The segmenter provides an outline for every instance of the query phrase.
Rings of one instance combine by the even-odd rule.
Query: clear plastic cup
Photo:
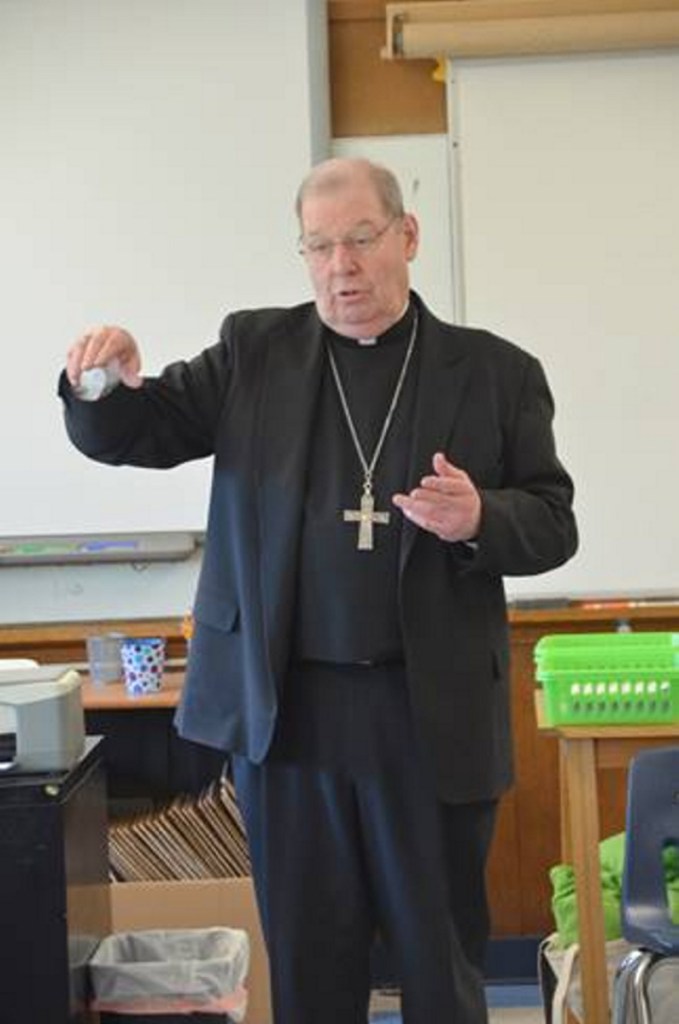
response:
[[[95,685],[104,685],[121,680],[123,673],[121,651],[124,635],[115,633],[106,633],[86,637],[87,656],[91,681]]]

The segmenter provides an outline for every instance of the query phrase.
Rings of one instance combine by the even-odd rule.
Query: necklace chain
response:
[[[330,345],[328,345],[328,354],[333,377],[350,435],[364,473],[363,491],[364,495],[372,495],[373,474],[378,461],[398,403],[414,348],[418,325],[418,315],[415,309],[413,324],[406,353],[384,422],[370,461],[366,457],[360,442],[354,421],[350,411],[345,391],[341,381],[336,361]]]

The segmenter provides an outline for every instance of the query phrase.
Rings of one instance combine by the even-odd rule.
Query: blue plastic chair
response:
[[[622,900],[622,929],[624,937],[634,945],[662,955],[679,955],[679,925],[673,924],[669,911],[664,867],[662,857],[664,849],[669,845],[679,846],[679,745],[667,748],[643,751],[632,760],[628,777],[626,839]]]
[[[624,959],[619,968],[615,979],[613,1017],[614,1024],[627,1024],[632,1021],[651,1024],[651,1012],[648,997],[648,986],[653,968],[660,961],[670,957],[679,957],[679,925],[673,923],[668,904],[663,852],[668,845],[679,847],[679,746],[641,752],[631,762],[628,777],[625,855],[622,897],[622,932],[625,939],[637,948]],[[679,1022],[679,986],[675,1018]],[[676,973],[679,979],[679,960]]]

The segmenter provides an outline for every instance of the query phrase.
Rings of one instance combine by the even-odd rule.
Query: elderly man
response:
[[[577,547],[571,480],[557,458],[552,430],[553,401],[539,361],[516,346],[487,332],[442,324],[409,287],[409,264],[418,249],[418,222],[404,210],[398,182],[388,170],[364,160],[331,160],[314,167],[297,194],[301,252],[308,266],[316,301],[290,308],[231,313],[224,322],[218,342],[189,361],[170,365],[157,377],[141,377],[141,355],[131,335],[119,327],[95,327],[72,345],[60,387],[70,438],[84,453],[105,463],[163,467],[211,455],[214,471],[205,551],[195,603],[195,630],[177,727],[182,736],[228,751],[250,844],[255,885],[269,953],[275,1024],[366,1024],[370,984],[369,953],[378,932],[390,948],[401,989],[404,1024],[481,1024],[486,1020],[482,968],[489,926],[483,874],[499,797],[512,782],[507,622],[502,576],[541,573],[566,561]],[[75,390],[84,368],[119,361],[122,384],[96,403],[79,400]]]

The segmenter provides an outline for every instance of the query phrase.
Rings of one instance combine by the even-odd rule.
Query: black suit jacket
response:
[[[68,434],[81,450],[98,461],[162,467],[209,455],[215,459],[205,550],[194,608],[195,624],[186,681],[176,721],[184,737],[263,760],[272,739],[282,682],[288,669],[296,584],[296,555],[302,520],[305,471],[324,354],[322,326],[312,303],[293,308],[238,312],[225,319],[219,342],[191,361],[173,364],[137,391],[119,388],[97,404],[76,401],[62,377]],[[535,574],[559,565],[572,555],[577,545],[570,479],[556,456],[552,428],[553,402],[540,362],[516,346],[486,332],[447,325],[436,319],[415,295],[420,311],[420,366],[409,463],[409,487],[430,471],[433,452],[440,451],[469,473],[482,495],[482,521],[476,547],[447,543],[404,522],[398,584],[407,672],[416,721],[445,799],[463,801],[495,797],[512,782],[508,640],[503,574]]]

